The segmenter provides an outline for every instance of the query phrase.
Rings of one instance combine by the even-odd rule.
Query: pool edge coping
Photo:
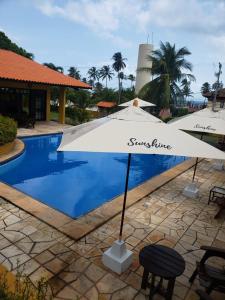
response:
[[[122,208],[123,194],[105,203],[99,207],[85,215],[77,219],[74,219],[46,205],[3,182],[0,182],[0,196],[9,202],[30,214],[40,220],[56,229],[76,241],[93,231],[122,212]],[[130,207],[158,189],[194,166],[195,162],[194,158],[187,160],[152,178],[139,185],[128,192],[126,208]]]
[[[1,155],[0,160],[0,166],[1,166],[9,162],[10,161],[15,159],[24,153],[25,149],[25,145],[23,141],[19,138],[17,137],[15,140],[15,144],[13,148],[9,153],[3,154]]]

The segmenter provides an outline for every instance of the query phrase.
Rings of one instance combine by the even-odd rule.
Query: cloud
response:
[[[150,26],[157,26],[163,28],[173,28],[181,30],[189,30],[196,33],[213,34],[217,34],[225,32],[225,0],[172,0],[137,0],[66,0],[62,1],[50,0],[34,0],[36,7],[44,14],[50,16],[60,16],[89,28],[91,30],[98,34],[108,38],[114,39],[122,28],[128,28],[130,25],[135,30],[147,31]]]
[[[74,22],[82,25],[88,28],[96,34],[106,39],[108,39],[119,45],[128,47],[132,45],[130,41],[116,34],[115,32],[120,29],[120,23],[121,7],[124,8],[126,0],[102,0],[98,1],[90,0],[80,0],[76,1],[70,0],[64,1],[63,5],[59,6],[56,1],[50,0],[42,1],[42,0],[35,1],[36,7],[44,14],[48,16],[59,16]]]
[[[224,58],[222,59],[224,60],[225,47],[225,34],[221,35],[208,37],[210,38],[207,41],[207,42],[209,46],[210,47],[215,49],[213,50],[217,50],[217,52]],[[223,63],[225,62],[223,61]]]
[[[173,28],[181,30],[189,30],[193,33],[200,33],[213,34],[218,33],[225,32],[225,20],[223,16],[225,15],[225,2],[222,0],[213,1],[215,0],[173,0],[172,2],[169,0],[161,0],[157,1],[149,1],[149,22],[164,28]]]

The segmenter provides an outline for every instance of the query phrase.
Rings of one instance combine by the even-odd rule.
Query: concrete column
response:
[[[141,71],[138,69],[145,68],[151,68],[152,66],[152,62],[147,59],[147,56],[152,54],[153,49],[153,45],[149,44],[140,44],[139,46],[138,59],[136,75],[135,93],[137,96],[139,92],[144,85],[150,81],[151,81],[151,72]]]
[[[58,118],[59,123],[64,124],[65,124],[65,109],[66,99],[65,95],[66,95],[65,91],[66,91],[65,87],[60,87],[59,98],[59,120]]]
[[[50,121],[50,108],[51,92],[50,87],[47,88],[46,99],[46,121]]]

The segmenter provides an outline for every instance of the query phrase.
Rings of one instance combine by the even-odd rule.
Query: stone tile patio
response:
[[[71,125],[63,124],[53,121],[37,121],[35,124],[35,128],[18,128],[17,135],[18,136],[27,136],[38,135],[49,134],[54,133],[63,132],[64,129],[71,127]]]
[[[200,163],[197,173],[197,178],[201,196],[197,199],[188,199],[182,195],[183,188],[191,180],[192,170],[186,172],[171,181],[159,189],[127,209],[124,230],[124,237],[128,248],[134,252],[133,264],[127,271],[120,275],[114,273],[105,268],[101,261],[102,254],[118,236],[120,215],[115,217],[77,242],[24,211],[2,199],[0,205],[0,262],[9,270],[15,272],[16,268],[23,269],[34,283],[43,276],[49,280],[49,293],[53,294],[55,300],[63,299],[102,300],[145,300],[148,293],[140,289],[143,270],[138,261],[138,254],[141,248],[147,244],[156,243],[167,245],[176,249],[184,258],[186,262],[186,268],[184,274],[177,279],[173,300],[193,300],[198,299],[194,292],[198,284],[197,279],[191,288],[187,280],[195,268],[195,262],[200,259],[203,253],[199,248],[200,245],[213,245],[225,248],[225,214],[215,221],[214,216],[218,209],[214,204],[207,205],[209,189],[214,185],[225,186],[225,173],[213,170],[211,162],[205,160]],[[218,300],[224,299],[224,295],[213,293],[213,299]],[[162,298],[157,296],[156,300]]]

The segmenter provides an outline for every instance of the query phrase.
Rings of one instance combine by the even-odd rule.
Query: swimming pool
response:
[[[81,216],[98,207],[105,202],[110,200],[123,193],[124,189],[125,181],[127,158],[126,154],[93,153],[81,152],[56,152],[61,140],[61,134],[56,134],[36,137],[23,138],[26,148],[25,152],[19,157],[5,164],[0,166],[0,180],[44,203],[51,207],[64,213],[73,218]],[[129,183],[129,190],[152,177],[159,174],[175,165],[180,163],[185,160],[185,157],[168,156],[160,155],[132,155]]]

